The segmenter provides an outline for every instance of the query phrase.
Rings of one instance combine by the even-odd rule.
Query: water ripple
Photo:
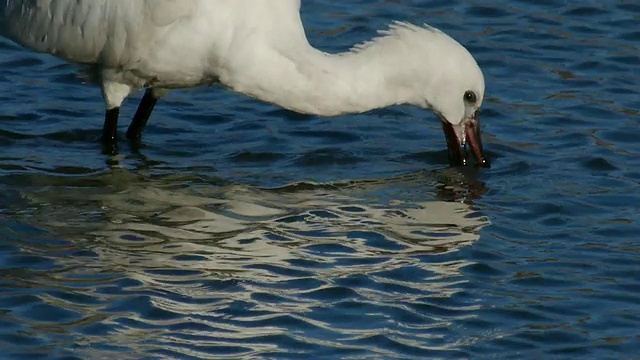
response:
[[[321,0],[302,3],[310,41],[324,51],[342,51],[370,37],[394,19],[429,23],[445,30],[471,50],[485,73],[487,92],[481,114],[485,145],[492,169],[449,169],[439,122],[430,113],[405,106],[328,119],[294,113],[219,89],[207,88],[172,92],[158,104],[141,145],[121,142],[118,156],[105,156],[97,142],[103,117],[99,90],[87,70],[26,50],[0,39],[0,345],[9,359],[245,359],[482,358],[627,359],[639,353],[638,281],[640,157],[638,21],[640,7],[632,2],[494,1],[471,5],[446,1],[356,1],[340,3]],[[131,117],[139,93],[122,107],[123,120]]]
[[[31,223],[40,224],[33,232],[29,256],[13,256],[5,265],[7,272],[28,266],[30,277],[14,273],[11,295],[0,296],[0,305],[12,319],[38,327],[53,326],[66,336],[82,336],[83,340],[75,343],[78,353],[91,350],[104,354],[124,352],[140,355],[189,358],[273,356],[286,358],[308,353],[359,356],[373,351],[381,356],[419,357],[420,352],[443,347],[449,321],[466,318],[479,307],[473,304],[448,305],[436,299],[456,294],[460,264],[422,260],[419,256],[454,252],[478,239],[476,232],[487,223],[487,218],[474,216],[465,204],[431,201],[374,207],[353,196],[366,191],[361,187],[387,186],[376,182],[355,182],[336,192],[309,183],[306,190],[291,191],[294,187],[261,190],[236,185],[193,192],[177,191],[133,183],[117,193],[96,193],[90,188],[76,188],[86,200],[85,208],[102,209],[96,214],[77,212],[72,220],[58,208],[42,208],[31,213]],[[30,202],[59,204],[80,194],[36,191],[22,193]],[[64,234],[65,241],[46,239],[51,233]],[[54,334],[46,330],[45,347]],[[425,339],[425,328],[435,334]],[[362,323],[362,314],[367,314],[367,323]],[[17,339],[5,339],[15,346]]]

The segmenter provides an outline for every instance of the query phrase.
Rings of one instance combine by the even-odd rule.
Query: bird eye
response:
[[[465,92],[464,97],[464,101],[470,104],[472,104],[476,103],[477,99],[477,97],[475,93],[473,91],[469,90]]]

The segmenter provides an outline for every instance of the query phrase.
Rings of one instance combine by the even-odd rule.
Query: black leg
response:
[[[104,124],[103,129],[103,134],[102,138],[103,142],[115,142],[117,135],[117,126],[119,114],[119,108],[115,107],[117,108],[109,109],[106,111]]]
[[[116,142],[117,138],[117,126],[119,114],[119,108],[114,108],[106,111],[102,137],[103,147],[103,153],[107,155],[113,155],[117,153],[117,146]]]
[[[139,140],[153,110],[156,104],[158,99],[154,96],[151,87],[145,91],[145,92],[126,134],[128,139],[133,140]]]

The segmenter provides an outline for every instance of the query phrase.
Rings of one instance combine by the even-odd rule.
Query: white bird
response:
[[[115,143],[119,109],[125,98],[136,89],[147,89],[126,134],[129,139],[138,140],[158,99],[169,90],[217,83],[231,90],[301,113],[328,116],[361,112],[397,104],[410,104],[434,111],[442,122],[452,165],[466,164],[466,145],[468,141],[479,165],[489,166],[483,153],[478,115],[483,100],[485,87],[483,74],[473,57],[462,45],[436,28],[396,22],[373,39],[357,45],[344,53],[330,54],[313,48],[308,42],[300,16],[300,0],[0,0],[0,35],[35,51],[48,53],[71,62],[89,65],[95,70],[102,88],[106,109],[102,140]]]

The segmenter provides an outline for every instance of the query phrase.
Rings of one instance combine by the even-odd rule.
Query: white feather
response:
[[[360,112],[396,104],[406,103],[433,109],[456,125],[474,109],[468,109],[463,102],[463,93],[469,89],[477,93],[480,107],[484,90],[484,78],[475,61],[465,48],[442,32],[426,25],[422,27],[399,22],[394,23],[377,38],[355,46],[349,51],[339,54],[328,54],[310,47],[299,14],[300,0],[0,0],[0,34],[36,51],[49,53],[69,61],[93,65],[100,71],[107,108],[118,107],[133,89],[152,87],[158,90],[190,87],[218,82],[235,91],[303,113],[326,115]]]

